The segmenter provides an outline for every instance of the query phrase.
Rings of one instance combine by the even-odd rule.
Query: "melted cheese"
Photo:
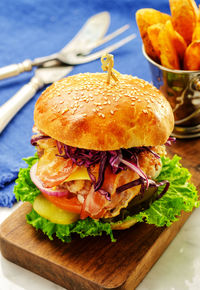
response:
[[[88,174],[87,169],[84,167],[77,167],[77,170],[70,175],[65,181],[66,182],[77,180],[90,180],[90,178]]]

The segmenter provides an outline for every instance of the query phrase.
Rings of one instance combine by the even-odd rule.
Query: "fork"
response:
[[[110,34],[101,39],[94,42],[90,42],[89,45],[84,42],[82,43],[78,41],[69,46],[67,46],[58,53],[53,54],[46,57],[37,58],[32,62],[32,66],[38,66],[42,65],[47,61],[53,60],[57,60],[68,65],[77,65],[82,64],[93,61],[101,57],[104,53],[109,53],[119,48],[127,43],[136,37],[136,34],[132,34],[117,42],[107,47],[92,54],[88,55],[92,50],[104,44],[113,39],[127,30],[130,26],[127,24],[116,30]]]
[[[99,39],[93,42],[92,41],[86,41],[78,35],[78,37],[73,39],[70,43],[63,48],[60,52],[44,57],[37,58],[32,61],[30,60],[26,60],[22,63],[10,65],[2,68],[0,68],[0,80],[10,77],[18,75],[23,72],[27,71],[31,71],[34,66],[41,66],[48,62],[57,60],[57,64],[62,63],[69,65],[75,65],[82,64],[93,61],[101,57],[105,53],[109,53],[119,48],[135,38],[137,34],[132,34],[117,42],[109,46],[94,53],[88,55],[92,50],[107,42],[121,34],[129,28],[129,25],[125,25],[118,29],[112,33],[99,40]],[[82,36],[86,35],[87,30],[86,28],[85,32],[83,28]],[[90,44],[88,46],[87,42]],[[92,32],[95,33],[95,31]]]

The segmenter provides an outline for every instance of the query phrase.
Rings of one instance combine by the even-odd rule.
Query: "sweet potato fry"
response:
[[[160,56],[161,64],[165,67],[172,69],[180,69],[180,64],[179,60],[178,53],[174,44],[174,43],[173,39],[171,35],[171,31],[169,29],[169,22],[167,21],[163,28],[160,32],[158,37],[158,41],[160,50]]]
[[[184,69],[187,70],[200,70],[200,40],[197,40],[193,42],[187,47],[184,58]]]
[[[141,9],[136,12],[136,19],[137,23],[145,49],[146,52],[153,60],[158,61],[159,61],[158,57],[152,45],[147,32],[148,27],[154,24],[161,23],[165,24],[164,23],[171,18],[168,14],[162,13],[161,12],[154,9],[150,9],[146,8],[147,9]]]
[[[187,44],[189,44],[190,43],[192,39],[192,35],[194,31],[198,17],[198,9],[196,4],[194,0],[169,0],[172,17],[172,23],[175,30],[183,37]]]
[[[158,24],[154,24],[148,27],[147,30],[148,37],[150,40],[154,50],[158,58],[159,60],[160,58],[160,49],[158,41],[158,37],[161,30],[164,26],[164,24],[160,23],[156,23]]]

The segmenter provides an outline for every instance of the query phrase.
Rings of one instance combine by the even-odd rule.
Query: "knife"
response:
[[[22,87],[16,94],[0,107],[0,133],[1,133],[10,121],[21,108],[35,95],[37,91],[46,85],[54,82],[62,78],[71,72],[71,71],[73,67],[71,66],[60,66],[50,67],[46,66],[48,67],[42,67],[35,70],[35,75],[31,78],[30,82]]]

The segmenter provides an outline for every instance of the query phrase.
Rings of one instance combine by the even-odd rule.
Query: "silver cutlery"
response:
[[[49,61],[56,60],[58,65],[61,62],[70,65],[76,65],[85,63],[90,62],[99,58],[105,53],[109,53],[117,49],[130,41],[137,36],[133,34],[103,49],[92,54],[88,55],[92,50],[109,41],[122,33],[129,28],[129,25],[126,25],[118,29],[112,33],[103,38],[102,38],[106,32],[109,26],[110,21],[110,17],[108,12],[103,12],[92,16],[94,17],[89,18],[82,28],[74,38],[60,51],[51,55],[37,58],[33,60],[26,60],[22,63],[10,65],[5,67],[0,68],[0,80],[10,77],[18,75],[25,71],[31,71],[34,66],[40,66]]]
[[[35,70],[35,75],[31,78],[30,82],[22,87],[16,94],[0,107],[0,134],[10,121],[21,108],[36,94],[36,92],[44,86],[60,79],[67,75],[69,73],[70,73],[73,67],[71,66],[55,66],[53,67],[45,67],[39,68]]]

